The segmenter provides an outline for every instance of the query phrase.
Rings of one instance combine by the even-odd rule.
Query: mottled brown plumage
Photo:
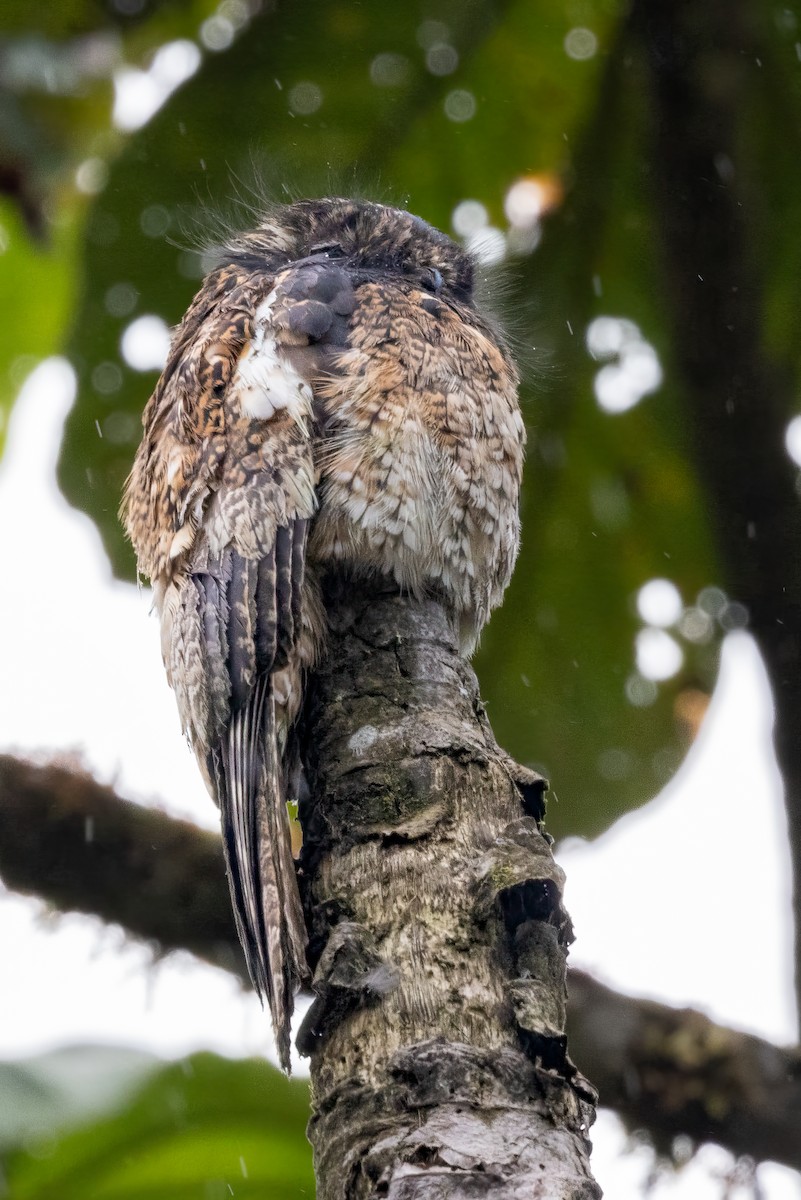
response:
[[[286,740],[301,703],[304,674],[325,650],[326,625],[318,588],[322,570],[336,563],[356,577],[382,573],[413,594],[435,593],[454,611],[468,655],[509,580],[519,544],[518,503],[524,436],[516,395],[517,374],[500,337],[474,305],[472,261],[453,241],[406,212],[365,202],[334,199],[295,203],[270,215],[257,230],[233,239],[194,300],[175,335],[167,364],[144,415],[144,435],[126,491],[123,514],[143,572],[152,579],[161,620],[164,660],[187,733],[221,812],[226,861],[237,925],[255,987],[269,1001],[282,1065],[289,1067],[289,1025],[294,991],[307,977],[304,924],[289,840]]]

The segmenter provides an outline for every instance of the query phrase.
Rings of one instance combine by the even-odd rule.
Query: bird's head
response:
[[[408,279],[435,293],[444,290],[463,300],[469,300],[472,294],[474,275],[473,262],[467,253],[446,235],[407,211],[367,201],[338,198],[324,198],[299,201],[273,210],[254,231],[237,237],[229,243],[228,250],[237,258],[259,258],[261,266],[280,268],[294,262],[318,255],[342,260],[342,266],[360,273],[392,273]]]

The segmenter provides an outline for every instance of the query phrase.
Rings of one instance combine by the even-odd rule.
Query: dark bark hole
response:
[[[412,1164],[427,1168],[433,1166],[442,1165],[437,1148],[423,1145],[416,1149],[407,1161]]]
[[[537,778],[531,781],[516,779],[515,782],[521,797],[523,809],[526,815],[533,818],[539,825],[544,821],[546,808],[545,795],[548,788],[548,780],[541,778]]]
[[[550,880],[533,880],[529,879],[499,892],[498,897],[507,931],[513,934],[520,925],[529,920],[546,921],[558,906],[559,902],[558,887]]]
[[[567,1057],[567,1040],[565,1036],[549,1037],[521,1027],[519,1033],[527,1055],[533,1061],[539,1061],[546,1070],[555,1070],[570,1075],[575,1073],[575,1068]]]

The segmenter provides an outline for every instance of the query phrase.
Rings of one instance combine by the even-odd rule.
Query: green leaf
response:
[[[266,1197],[274,1200],[315,1194],[310,1151],[304,1132],[308,1111],[308,1090],[304,1083],[286,1080],[275,1068],[256,1060],[234,1062],[209,1054],[199,1054],[159,1070],[133,1097],[102,1120],[84,1126],[58,1139],[33,1144],[9,1156],[6,1165],[9,1194],[20,1200],[179,1200],[183,1197]]]

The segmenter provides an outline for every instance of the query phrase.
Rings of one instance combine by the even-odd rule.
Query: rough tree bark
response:
[[[571,925],[561,902],[562,878],[542,829],[544,780],[516,765],[497,747],[481,705],[473,669],[457,654],[455,630],[440,605],[339,583],[329,588],[330,652],[311,685],[303,735],[310,798],[302,807],[305,846],[302,859],[316,997],[299,1035],[299,1048],[311,1057],[312,1115],[309,1127],[321,1200],[493,1197],[598,1197],[601,1192],[590,1176],[588,1129],[594,1117],[594,1092],[567,1057],[565,1030],[565,960]]]

